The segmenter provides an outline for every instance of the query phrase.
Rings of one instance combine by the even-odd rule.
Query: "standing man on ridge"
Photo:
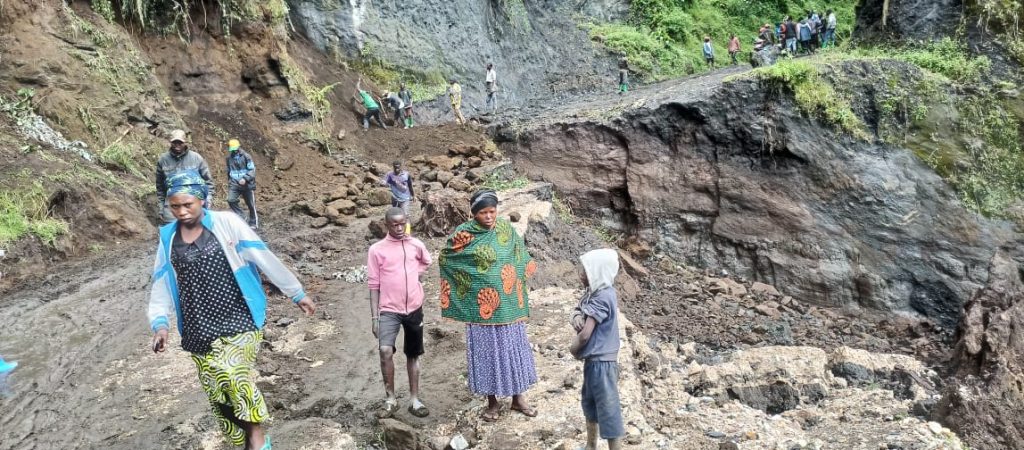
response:
[[[455,116],[455,121],[460,125],[465,125],[465,120],[461,111],[462,97],[462,88],[455,78],[450,78],[449,81],[450,85],[448,91],[451,106]]]
[[[486,67],[485,85],[487,94],[486,105],[492,108],[492,113],[496,113],[497,107],[497,100],[496,95],[497,91],[496,78],[496,73],[492,63],[488,63]]]
[[[197,173],[204,179],[209,193],[206,197],[203,206],[208,209],[212,207],[212,197],[214,190],[214,184],[208,164],[202,156],[196,152],[190,150],[185,131],[177,128],[170,133],[170,149],[158,159],[155,171],[155,184],[159,205],[161,223],[166,224],[175,220],[167,202],[166,193],[168,188],[166,184],[168,179],[177,174],[188,171],[193,171]]]
[[[414,125],[412,114],[412,93],[407,87],[405,83],[402,83],[399,90],[398,95],[404,104],[403,114],[404,120],[404,129],[412,128]]]
[[[227,201],[232,211],[247,221],[248,225],[254,230],[258,228],[258,216],[256,210],[254,194],[256,183],[254,162],[249,154],[240,148],[240,142],[236,139],[231,139],[228,144],[229,155],[225,158],[229,177],[229,187]],[[239,206],[239,197],[243,197],[248,209],[248,216],[247,218]]]

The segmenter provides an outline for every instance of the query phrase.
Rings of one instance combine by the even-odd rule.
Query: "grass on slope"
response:
[[[4,189],[0,191],[0,246],[12,242],[28,234],[34,235],[48,245],[53,246],[59,236],[68,232],[68,225],[64,222],[50,217],[48,209],[48,197],[40,181],[35,181],[28,189],[12,190]]]
[[[832,52],[812,58],[784,59],[773,66],[755,69],[749,73],[728,78],[753,77],[790,92],[801,111],[862,139],[873,139],[910,149],[952,187],[965,207],[988,217],[1012,219],[1024,225],[1024,101],[1012,94],[1018,88],[1010,82],[994,82],[986,77],[990,64],[987,58],[972,56],[962,44],[949,38],[938,42],[899,49],[893,48],[856,49],[848,52]],[[870,100],[875,103],[870,109],[877,111],[875,136],[871,135],[863,120],[855,114],[848,96],[843,89],[844,73],[833,71],[829,79],[821,75],[827,66],[852,60],[865,61],[899,60],[914,65],[926,72],[923,77],[892,75],[878,79]]]
[[[854,10],[857,0],[777,0],[773,1],[755,0],[634,0],[630,7],[630,16],[627,23],[586,24],[592,39],[603,44],[607,48],[628,58],[632,69],[649,81],[665,79],[707,70],[702,53],[703,36],[711,37],[717,64],[728,64],[727,42],[731,34],[738,36],[743,50],[739,56],[744,62],[760,27],[766,23],[777,24],[788,14],[796,18],[803,16],[808,10],[814,10],[824,17],[824,12],[830,8],[836,13],[838,21],[837,35],[839,39],[849,36],[853,26]]]

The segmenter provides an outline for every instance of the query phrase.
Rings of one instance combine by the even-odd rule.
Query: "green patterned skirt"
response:
[[[270,417],[263,395],[256,385],[257,373],[255,367],[255,362],[263,337],[262,331],[251,331],[228,337],[221,337],[212,342],[210,352],[202,355],[192,354],[191,356],[197,367],[200,382],[210,401],[214,414],[227,438],[235,445],[244,445],[246,436],[244,430],[234,421],[225,416],[225,411],[231,411],[235,419],[245,422],[262,423]]]

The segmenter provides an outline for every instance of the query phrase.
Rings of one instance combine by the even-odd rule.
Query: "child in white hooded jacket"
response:
[[[619,266],[617,251],[610,249],[601,249],[591,251],[581,256],[580,278],[586,289],[578,307],[579,313],[572,318],[573,326],[577,334],[570,351],[577,359],[585,360],[581,404],[587,423],[587,437],[586,450],[596,450],[598,436],[608,441],[609,450],[619,450],[625,433],[617,386],[618,375],[617,356],[620,345],[618,322],[617,293],[613,285]]]

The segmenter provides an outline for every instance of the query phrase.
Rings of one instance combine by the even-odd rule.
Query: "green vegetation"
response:
[[[552,206],[560,220],[561,220],[565,223],[570,224],[576,223],[577,220],[571,206],[557,196],[555,192],[552,192]]]
[[[328,155],[332,155],[334,149],[332,143],[331,138],[323,126],[315,125],[311,125],[304,128],[302,132],[303,138],[323,153]]]
[[[609,23],[585,25],[593,39],[609,49],[626,57],[632,70],[649,80],[660,80],[706,70],[701,47],[705,35],[711,37],[718,64],[728,63],[727,44],[730,35],[734,34],[739,37],[743,50],[740,56],[744,60],[760,27],[766,23],[777,24],[788,14],[796,18],[811,10],[817,11],[822,16],[827,9],[833,9],[838,19],[837,37],[841,39],[848,36],[852,30],[856,0],[825,1],[821,0],[775,0],[771,1],[729,0],[635,0],[631,2],[628,23]]]
[[[69,7],[64,7],[64,12],[69,18],[71,34],[76,37],[85,34],[95,47],[91,49],[75,48],[70,51],[71,56],[83,62],[93,75],[98,77],[118,95],[122,97],[141,92],[149,79],[149,66],[144,61],[133,46],[118,42],[115,38],[99,27],[80,17]]]
[[[429,101],[445,94],[448,86],[447,79],[443,73],[437,70],[430,70],[423,72],[396,66],[374,55],[373,47],[367,43],[362,49],[360,58],[350,62],[354,69],[363,74],[375,84],[383,89],[398,90],[403,81],[412,93],[414,102]]]
[[[326,97],[338,83],[335,83],[321,87],[317,87],[310,82],[303,71],[285,54],[281,59],[281,71],[283,75],[288,83],[289,89],[299,92],[306,99],[314,118],[318,125],[323,126],[326,119],[331,114],[331,103]]]
[[[491,173],[484,179],[483,187],[497,191],[503,191],[522,188],[529,185],[530,181],[526,178],[521,176],[510,179],[495,173]]]
[[[36,92],[30,88],[20,88],[17,92],[14,98],[8,99],[0,95],[0,112],[4,112],[20,126],[34,115],[33,106],[32,102]]]
[[[306,100],[313,114],[314,124],[306,128],[303,132],[303,136],[309,141],[314,143],[324,154],[332,154],[331,142],[328,130],[327,119],[331,112],[331,104],[327,96],[338,83],[334,83],[323,87],[316,87],[308,79],[303,71],[286,54],[281,57],[281,71],[288,83],[289,89],[301,93]]]
[[[143,173],[136,161],[137,157],[132,145],[126,145],[119,140],[112,143],[98,153],[98,161],[102,164],[113,169],[122,171],[140,178],[144,177]]]
[[[971,17],[977,17],[980,25],[990,32],[1002,43],[1008,51],[1019,63],[1024,64],[1024,22],[1020,19],[1024,18],[1024,0],[970,0],[964,3]]]
[[[957,191],[966,206],[987,216],[1009,218],[1024,219],[1024,217],[1014,217],[1011,207],[1024,201],[1024,149],[1021,145],[1022,122],[1020,117],[1016,117],[1007,111],[994,93],[986,92],[961,102],[958,109],[960,114],[959,131],[964,135],[975,139],[966,139],[965,151],[954,164],[943,164],[941,159],[932,157],[923,159],[937,169]]]
[[[34,235],[48,245],[53,246],[59,236],[68,232],[67,223],[49,216],[49,198],[40,181],[36,180],[28,189],[0,189],[0,246],[17,240],[26,235]]]
[[[501,6],[504,13],[514,29],[518,32],[523,32],[528,31],[531,27],[526,7],[523,0],[501,0]]]
[[[124,21],[139,24],[143,29],[156,31],[166,34],[177,34],[185,39],[190,33],[190,27],[193,22],[191,14],[194,10],[201,10],[205,14],[206,1],[201,0],[91,0],[91,7],[98,14],[111,22],[119,18]],[[225,33],[229,34],[232,23],[251,22],[265,21],[273,25],[283,24],[288,18],[288,7],[285,0],[216,0],[216,4],[220,9],[220,20]]]
[[[857,137],[864,139],[869,138],[863,123],[853,111],[849,100],[842,95],[826,80],[822,78],[816,65],[804,60],[782,60],[772,66],[755,69],[752,74],[759,79],[779,89],[786,89],[792,92],[799,107],[804,113],[821,119]]]
[[[833,58],[843,59],[858,58],[883,58],[901,60],[917,66],[932,73],[944,76],[950,80],[960,82],[969,82],[976,81],[990,69],[990,62],[986,56],[972,56],[964,44],[948,37],[934,42],[906,46],[901,48],[862,48],[854,49],[846,53],[832,55]]]

